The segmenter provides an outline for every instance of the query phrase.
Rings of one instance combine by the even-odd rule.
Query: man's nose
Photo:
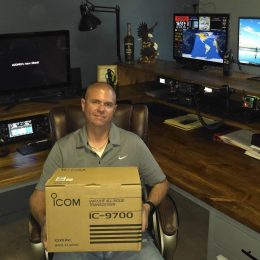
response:
[[[105,109],[105,104],[102,102],[101,101],[98,105],[98,110],[100,111],[104,111]]]

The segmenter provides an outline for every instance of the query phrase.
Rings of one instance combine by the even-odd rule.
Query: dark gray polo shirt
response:
[[[44,163],[43,172],[37,185],[36,189],[44,191],[45,187],[44,186],[46,182],[52,175],[57,168],[74,168],[97,167],[101,166],[104,167],[137,166],[143,182],[151,186],[164,180],[165,176],[152,154],[140,137],[133,133],[120,128],[113,124],[112,125],[109,135],[109,142],[106,147],[102,156],[100,157],[94,152],[91,149],[88,144],[87,135],[85,126],[78,130],[58,140],[53,147]]]

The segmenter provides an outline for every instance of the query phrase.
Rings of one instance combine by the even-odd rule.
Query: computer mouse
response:
[[[0,147],[0,157],[4,157],[8,155],[9,153],[9,152],[8,148],[4,147]]]

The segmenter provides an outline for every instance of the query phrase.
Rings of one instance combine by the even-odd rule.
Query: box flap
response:
[[[95,167],[91,168],[61,168],[57,169],[51,178],[47,181],[45,186],[57,186],[78,185],[108,185],[112,184],[125,185],[140,185],[140,179],[137,167]]]

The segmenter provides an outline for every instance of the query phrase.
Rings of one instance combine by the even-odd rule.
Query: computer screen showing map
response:
[[[174,30],[173,33],[173,56],[176,61],[187,62],[195,62],[203,64],[222,65],[224,55],[227,49],[228,36],[229,16],[228,14],[174,14],[173,19]]]

